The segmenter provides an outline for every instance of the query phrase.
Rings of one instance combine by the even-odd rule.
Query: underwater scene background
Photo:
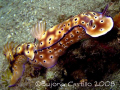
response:
[[[92,90],[120,90],[120,1],[118,0],[0,0],[0,89],[3,90],[23,90],[21,89],[28,90],[87,90],[85,89]],[[7,57],[3,54],[8,52],[10,48],[14,47],[14,44],[17,45],[24,43],[34,42],[34,39],[30,32],[32,27],[39,21],[46,21],[46,31],[51,27],[56,25],[74,16],[84,12],[91,11],[102,12],[108,3],[108,9],[105,15],[112,17],[114,22],[114,26],[111,31],[106,34],[99,37],[92,37],[83,39],[72,45],[65,51],[63,55],[59,57],[57,62],[55,66],[51,68],[46,68],[42,66],[33,65],[28,61],[24,66],[24,72],[22,76],[18,79],[14,86],[9,87],[11,78],[13,76],[13,72],[14,62],[11,63]],[[27,60],[25,56],[21,56],[16,59],[23,58]]]

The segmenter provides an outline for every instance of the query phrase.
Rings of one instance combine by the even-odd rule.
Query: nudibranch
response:
[[[11,67],[12,67],[13,76],[12,77],[10,81],[10,83],[9,87],[14,86],[18,80],[19,79],[21,79],[19,78],[23,75],[24,69],[24,67],[25,63],[29,60],[27,58],[29,57],[27,57],[23,54],[22,56],[22,52],[20,53],[21,52],[16,49],[19,49],[19,44],[16,48],[15,44],[16,46],[16,43],[12,42],[9,43],[7,42],[4,47],[3,49],[3,53],[6,57],[9,62],[10,66]],[[22,43],[21,47],[23,45]]]
[[[35,25],[32,29],[32,36],[37,39],[38,39],[39,42],[37,46],[36,47],[35,53],[34,55],[30,54],[32,55],[29,61],[33,64],[41,65],[47,68],[54,66],[59,56],[61,56],[70,45],[80,40],[84,39],[89,36],[94,37],[98,37],[105,34],[111,30],[113,26],[113,21],[111,17],[105,16],[106,11],[108,7],[108,4],[105,9],[102,13],[94,12],[86,12],[75,16],[49,29],[50,30],[45,31],[45,24],[44,22],[40,22]]]

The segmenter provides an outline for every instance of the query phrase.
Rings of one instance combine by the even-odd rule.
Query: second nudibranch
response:
[[[26,56],[29,55],[29,60],[32,64],[41,65],[47,68],[51,67],[55,65],[57,60],[59,56],[61,56],[70,45],[78,41],[89,37],[89,36],[94,37],[98,37],[105,34],[111,30],[113,26],[113,21],[111,17],[109,17],[105,16],[106,11],[108,7],[108,5],[102,13],[94,12],[86,12],[75,16],[53,27],[46,31],[45,30],[45,24],[44,22],[40,22],[38,23],[32,28],[31,33],[34,38],[38,39],[39,42],[36,47],[36,51],[35,49],[34,52],[34,54],[30,54],[34,51],[27,49],[29,50],[26,52]],[[29,53],[27,53],[28,51]]]

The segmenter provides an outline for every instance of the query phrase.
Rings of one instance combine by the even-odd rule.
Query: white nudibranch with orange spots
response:
[[[32,30],[32,36],[37,39],[38,39],[39,42],[37,46],[37,50],[35,50],[35,52],[34,59],[32,59],[29,61],[33,64],[38,64],[48,68],[54,66],[59,56],[61,56],[70,45],[78,41],[79,40],[87,38],[89,36],[94,37],[98,37],[105,34],[111,30],[113,26],[113,21],[111,17],[109,17],[105,16],[106,11],[108,7],[108,4],[105,9],[102,13],[92,12],[86,12],[75,16],[57,25],[56,25],[45,32],[44,33],[45,26],[44,22],[40,22],[35,25]]]

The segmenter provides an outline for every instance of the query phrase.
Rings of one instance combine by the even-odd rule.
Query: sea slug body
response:
[[[70,45],[80,40],[87,38],[89,36],[94,37],[98,37],[105,34],[111,30],[113,26],[113,21],[111,17],[109,17],[105,16],[106,11],[108,7],[108,4],[105,9],[102,13],[94,12],[86,12],[75,16],[57,25],[56,25],[45,32],[45,24],[44,22],[40,22],[38,23],[34,26],[33,27],[31,31],[33,32],[32,35],[34,38],[38,39],[39,42],[36,48],[34,58],[29,60],[33,64],[41,65],[47,68],[51,67],[55,65],[59,56],[61,56]],[[40,31],[42,32],[40,35]],[[38,36],[39,34],[40,36],[40,37]]]

